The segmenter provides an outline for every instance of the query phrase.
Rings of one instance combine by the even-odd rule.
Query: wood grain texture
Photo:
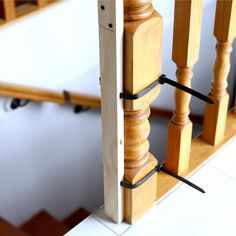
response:
[[[214,79],[212,83],[212,88],[209,96],[213,98],[215,104],[211,105],[207,104],[205,108],[204,122],[203,127],[203,134],[202,136],[204,140],[213,145],[218,144],[224,137],[227,113],[228,111],[229,95],[227,91],[227,87],[228,85],[227,80],[230,69],[230,56],[232,49],[231,42],[225,42],[225,43],[218,41],[216,48],[217,53],[214,68]]]
[[[180,67],[190,67],[194,65],[197,61],[199,56],[200,38],[202,18],[202,0],[190,0],[186,1],[180,0],[175,0],[175,8],[174,25],[173,48],[172,60]]]
[[[124,0],[124,19],[127,21],[140,20],[148,17],[152,15],[153,14],[153,10],[152,3],[151,5],[152,0]]]
[[[216,38],[220,41],[224,42],[231,41],[236,37],[236,29],[235,25],[236,19],[236,1],[234,0],[217,0],[216,11],[215,19],[214,34]]]
[[[130,223],[131,224],[135,223],[136,220],[142,216],[155,204],[157,196],[157,192],[155,188],[152,188],[157,186],[157,174],[155,174],[151,177],[143,184],[138,188],[133,190],[127,189],[125,189],[125,200],[126,198],[125,205],[125,221]],[[137,202],[141,202],[141,204],[137,204]]]
[[[229,97],[227,90],[228,85],[227,80],[230,69],[230,55],[232,51],[232,42],[236,35],[236,29],[235,25],[236,17],[236,0],[218,0],[217,2],[215,19],[214,34],[217,40],[216,49],[216,58],[214,68],[214,79],[212,83],[212,88],[209,95],[216,102],[211,106],[207,104],[205,108],[205,113],[203,130],[203,134],[202,136],[204,140],[213,145],[217,145],[224,137],[225,128],[227,113],[228,109]]]
[[[124,124],[125,132],[125,143],[124,147],[125,155],[125,180],[131,183],[131,184],[135,184],[154,169],[157,164],[157,160],[149,152],[149,147],[150,145],[148,139],[150,132],[150,125],[148,119],[150,112],[150,107],[141,110],[135,111],[125,111],[125,120]]]
[[[161,61],[162,39],[162,18],[155,10],[151,17],[144,19],[136,21],[125,21],[124,53],[125,66],[124,77],[125,75],[124,84],[124,88],[125,92],[132,94],[136,94],[144,89],[152,83],[159,77],[161,70]],[[131,101],[125,101],[125,110],[137,110],[142,108],[144,104],[149,105],[154,101],[159,93],[160,87],[158,85],[155,89],[143,97],[143,98]]]
[[[202,0],[188,0],[190,1],[175,0],[175,7],[174,29],[173,44],[173,51],[172,58],[177,66],[176,76],[178,82],[188,87],[191,87],[191,80],[193,76],[192,68],[198,59],[199,54],[202,13]],[[172,119],[169,125],[168,130],[167,152],[166,159],[166,167],[176,173],[180,173],[184,171],[188,168],[192,133],[192,123],[189,119],[189,105],[191,96],[183,91],[176,89],[175,96],[175,107]]]
[[[122,222],[123,218],[123,190],[120,185],[124,174],[124,114],[122,101],[119,96],[123,86],[123,2],[121,1],[109,0],[111,1],[98,1],[99,26],[100,48],[100,62],[101,84],[102,123],[103,129],[103,155],[104,177],[104,202],[105,214],[114,221],[118,223]]]
[[[135,1],[131,0],[125,0],[124,5],[125,18],[124,29],[124,92],[131,94],[136,94],[151,84],[157,79],[161,72],[161,59],[162,37],[162,18],[157,12],[153,10],[150,0]],[[150,112],[149,106],[158,95],[160,91],[160,86],[157,87],[141,98],[136,100],[131,101],[125,100],[125,153],[125,181],[130,183],[135,184],[143,178],[155,168],[157,164],[157,160],[149,151],[149,143],[148,138],[150,131],[150,125],[148,119]],[[157,183],[155,174],[151,179],[137,189],[131,190],[125,188],[125,219],[128,223],[132,223],[145,213],[151,207],[155,201]]]

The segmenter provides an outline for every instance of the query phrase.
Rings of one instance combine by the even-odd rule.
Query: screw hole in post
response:
[[[103,5],[101,5],[101,10],[105,10],[105,6]]]
[[[113,26],[110,22],[108,26],[110,27],[108,28],[113,28]]]

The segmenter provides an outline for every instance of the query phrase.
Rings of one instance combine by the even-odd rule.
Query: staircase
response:
[[[47,212],[43,210],[39,212],[35,215],[29,220],[23,224],[18,228],[14,226],[8,222],[4,219],[0,217],[0,235],[3,236],[62,236],[76,225],[82,221],[87,217],[90,216],[88,212],[82,208],[80,208],[74,212],[69,216],[62,221],[59,221]]]

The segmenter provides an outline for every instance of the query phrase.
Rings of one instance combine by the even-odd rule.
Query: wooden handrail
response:
[[[190,1],[175,0],[174,36],[173,39],[173,54],[172,58],[177,66],[176,76],[178,82],[186,86],[191,87],[191,80],[193,76],[192,70],[195,63],[197,62],[199,54],[202,11],[202,0],[188,0]],[[191,96],[183,91],[176,89],[175,98],[175,107],[172,119],[169,125],[168,130],[167,154],[166,161],[166,167],[170,170],[176,173],[180,173],[188,169],[189,163],[192,134],[192,123],[189,119],[189,105]]]
[[[67,103],[73,105],[79,105],[88,106],[96,108],[100,108],[101,104],[100,97],[96,96],[88,95],[80,93],[67,90],[65,91],[59,91],[48,89],[34,87],[10,83],[2,82],[0,82],[0,96],[13,97],[21,99],[30,100],[41,102],[51,102],[60,104],[64,104]]]

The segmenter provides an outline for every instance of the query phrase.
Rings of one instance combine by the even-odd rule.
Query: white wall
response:
[[[76,115],[72,112],[72,108],[47,103],[41,104],[32,103],[26,107],[18,110],[6,113],[3,108],[3,104],[8,104],[9,100],[2,98],[0,102],[0,151],[0,214],[15,224],[18,225],[40,209],[44,208],[60,219],[64,217],[78,207],[82,206],[92,211],[103,202],[102,164],[101,153],[101,128],[100,115],[96,110]],[[0,80],[53,88],[68,88],[93,94],[99,94],[97,7],[96,0],[89,1],[66,0],[39,13],[28,16],[0,28]],[[215,40],[212,35],[215,6],[215,0],[205,0],[200,60],[194,71],[193,87],[205,93],[209,91],[215,54],[214,49]],[[162,1],[154,0],[154,5],[164,17],[163,73],[174,79],[175,65],[171,60],[173,17],[174,0]],[[163,126],[167,123],[157,119],[161,123],[162,127],[153,124],[152,136],[152,149],[155,154],[163,159],[166,130]],[[161,94],[155,105],[173,108],[173,88],[163,87]],[[202,113],[204,104],[192,98],[192,111]],[[236,61],[234,54],[233,61],[234,69]],[[230,80],[234,80],[231,75]]]
[[[28,107],[7,113],[4,112],[3,104],[9,105],[9,99],[1,98],[0,129],[0,215],[16,225],[20,224],[42,208],[47,210],[55,216],[60,219],[66,216],[74,210],[81,206],[92,211],[103,203],[103,192],[101,146],[101,131],[100,112],[91,111],[76,115],[73,111],[73,107],[66,107],[47,103],[41,104],[31,103]],[[97,12],[96,1],[89,1],[67,0],[43,11],[38,14],[31,15],[4,26],[0,30],[0,80],[53,88],[63,88],[95,94],[99,94],[98,71],[98,45]]]
[[[197,90],[207,95],[211,86],[211,82],[213,79],[213,66],[215,58],[215,48],[216,40],[213,34],[216,1],[212,0],[204,0],[203,3],[204,10],[203,13],[202,25],[201,40],[201,44],[199,60],[194,68],[194,76],[192,82],[192,87]],[[163,51],[163,73],[169,76],[169,78],[175,79],[175,75],[176,65],[171,61],[172,55],[172,48],[173,28],[174,6],[174,0],[169,0],[165,1],[153,0],[155,8],[161,13],[164,19]],[[167,107],[172,109],[174,105],[173,95],[174,89],[166,85],[162,87],[161,94],[154,104],[160,107]],[[229,77],[229,86],[228,91],[233,95],[234,89],[234,84],[236,72],[236,54],[232,52],[231,61],[231,71]],[[199,114],[203,114],[204,110],[204,103],[196,98],[191,98],[191,109],[192,113]],[[232,103],[233,98],[231,95],[231,99],[230,103]],[[235,42],[234,47],[235,49]]]

